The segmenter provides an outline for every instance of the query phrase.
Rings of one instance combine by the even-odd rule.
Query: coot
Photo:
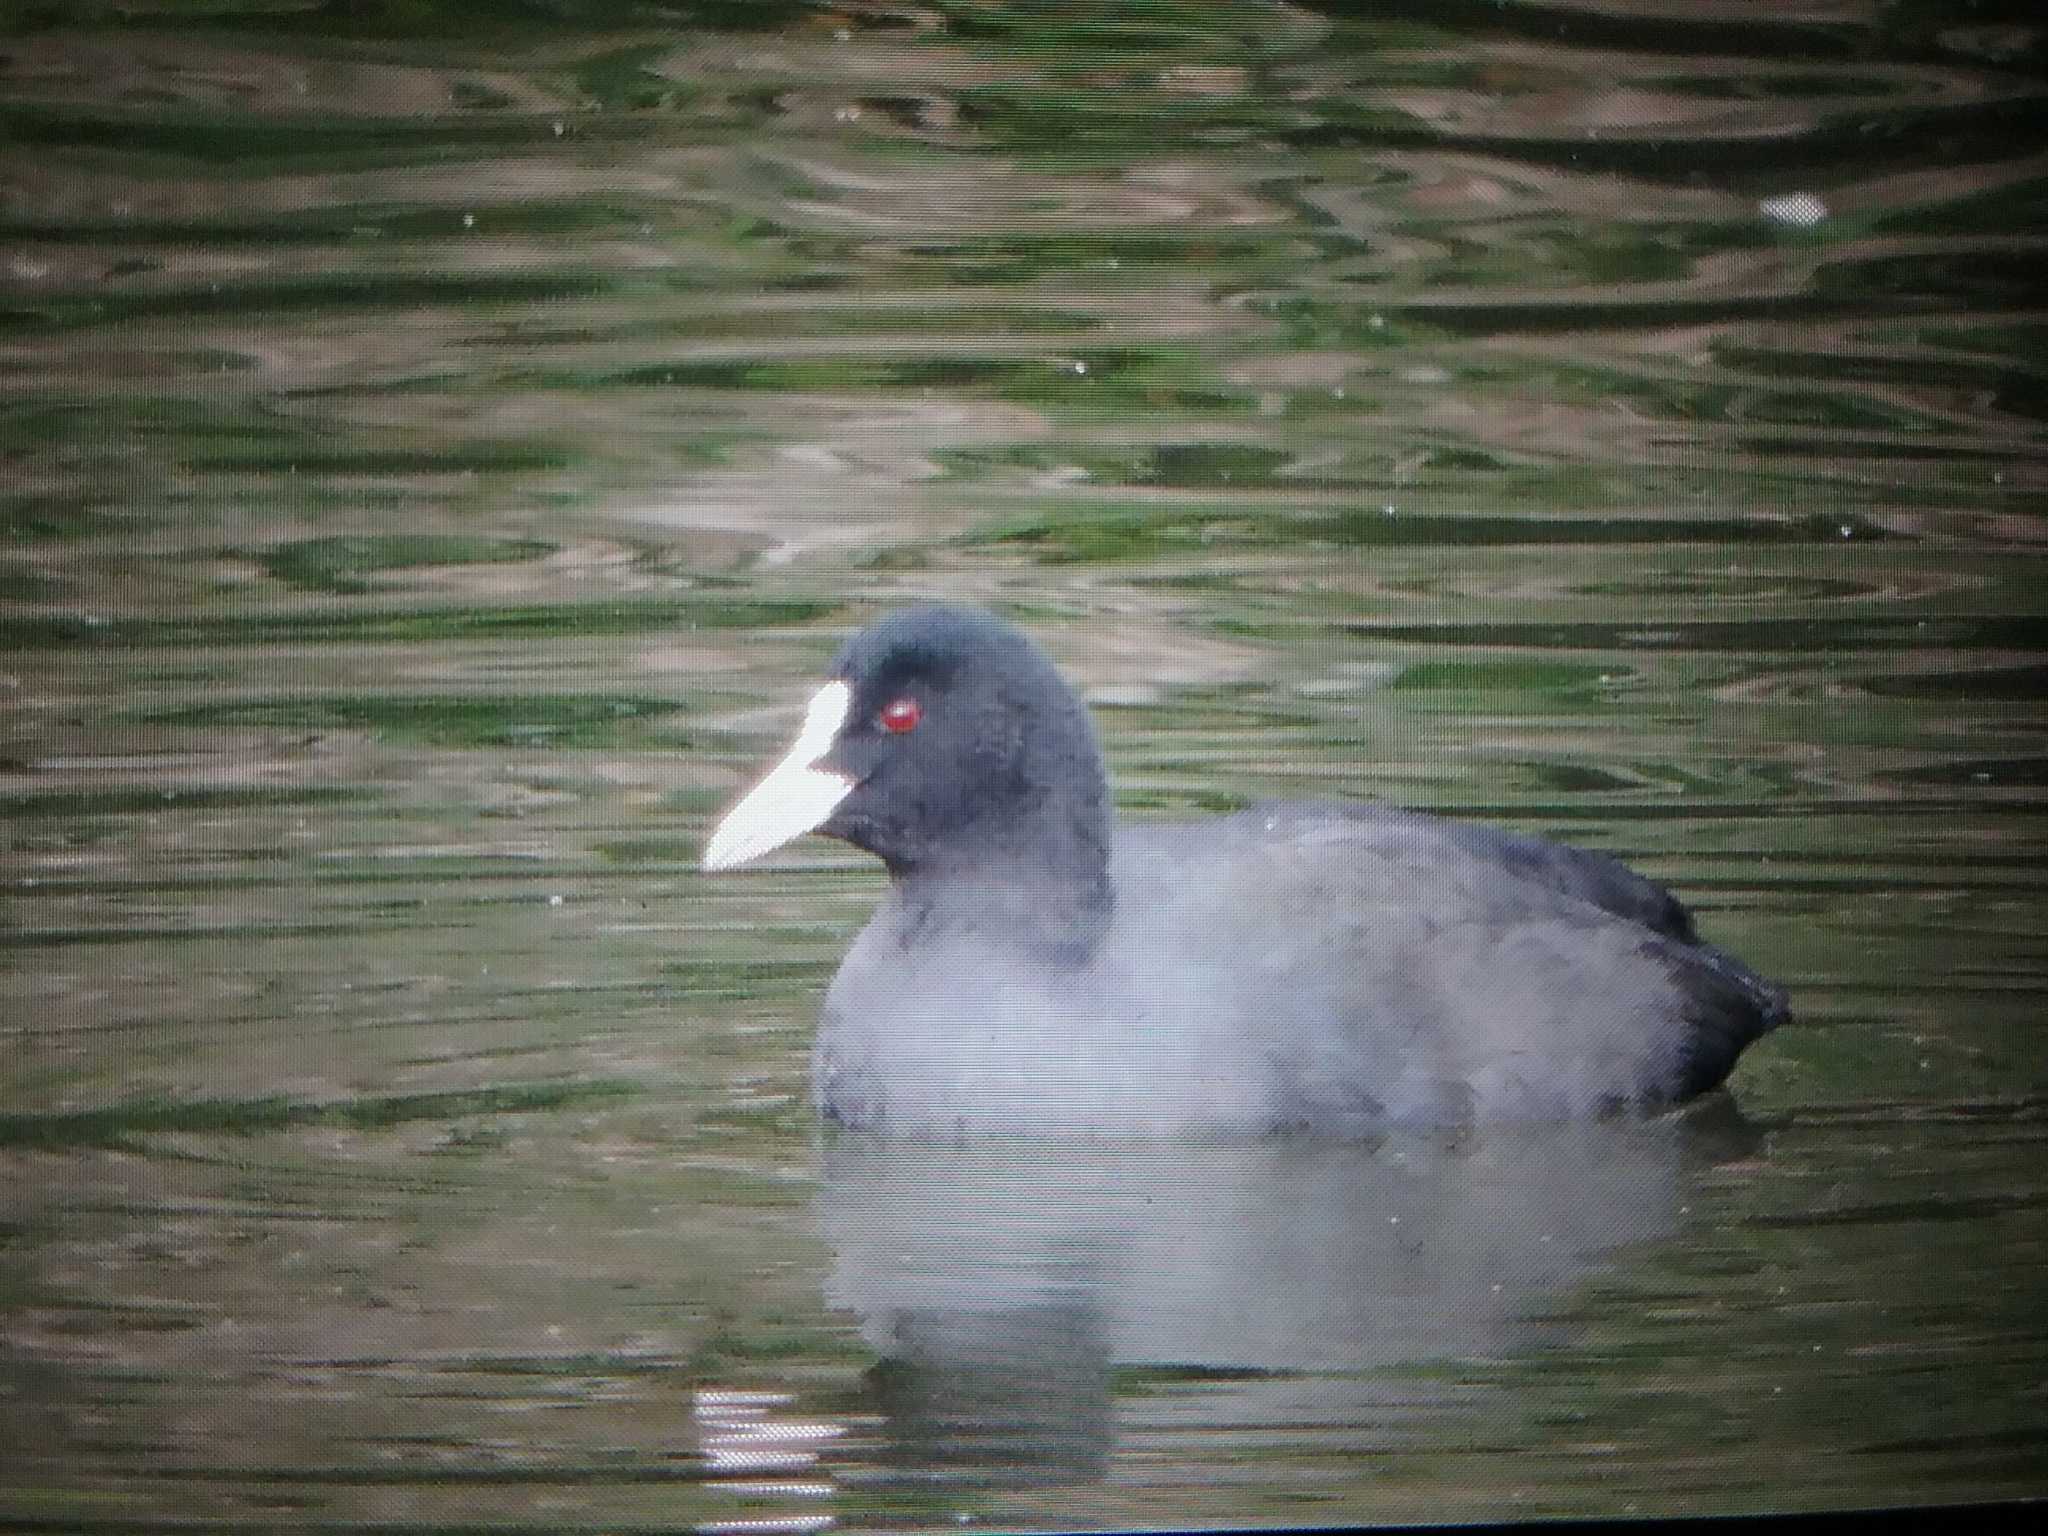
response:
[[[1690,915],[1673,895],[1603,854],[1366,803],[1272,803],[1193,823],[1113,826],[1106,773],[1086,708],[1032,641],[989,613],[922,605],[886,616],[845,644],[786,756],[721,820],[703,856],[706,870],[728,870],[814,829],[877,855],[892,877],[888,893],[846,956],[827,993],[813,1061],[815,1101],[828,1120],[893,1134],[1374,1134],[1387,1128],[1647,1112],[1718,1086],[1745,1045],[1786,1018],[1784,993],[1697,937]]]

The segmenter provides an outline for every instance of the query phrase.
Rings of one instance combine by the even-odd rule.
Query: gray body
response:
[[[1190,825],[1124,825],[1110,843],[1107,908],[1078,945],[1072,913],[1043,910],[1045,883],[1025,871],[946,880],[929,900],[918,878],[899,879],[846,957],[826,997],[813,1068],[817,1104],[828,1118],[852,1127],[923,1136],[986,1132],[1167,1135],[1296,1131],[1357,1137],[1390,1127],[1562,1119],[1658,1108],[1720,1083],[1744,1045],[1784,1017],[1783,996],[1728,956],[1698,942],[1684,908],[1665,891],[1601,854],[1378,806],[1277,804]]]

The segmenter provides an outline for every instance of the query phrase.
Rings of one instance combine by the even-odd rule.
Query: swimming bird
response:
[[[1698,937],[1691,915],[1673,894],[1601,853],[1367,802],[1273,802],[1194,822],[1116,824],[1103,757],[1086,706],[1023,631],[981,610],[925,604],[891,613],[849,639],[809,702],[793,746],[717,824],[703,855],[708,872],[739,867],[810,830],[843,840],[880,859],[890,887],[828,986],[813,1057],[813,1098],[827,1121],[886,1134],[1180,1135],[1298,1133],[1363,1138],[1389,1129],[1648,1113],[1721,1085],[1745,1047],[1788,1017],[1785,993]]]

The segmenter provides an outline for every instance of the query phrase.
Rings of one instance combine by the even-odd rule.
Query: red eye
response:
[[[880,711],[879,720],[884,729],[894,734],[902,734],[913,730],[921,720],[922,708],[916,698],[902,697],[892,701]]]

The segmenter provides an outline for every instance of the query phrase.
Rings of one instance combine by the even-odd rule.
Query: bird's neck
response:
[[[984,849],[973,863],[957,867],[892,871],[892,900],[898,912],[898,933],[905,944],[943,932],[971,932],[981,939],[1067,965],[1083,963],[1094,952],[1115,909],[1115,892],[1104,857],[1049,870],[1041,846],[1028,858],[1005,858],[1000,852]]]

